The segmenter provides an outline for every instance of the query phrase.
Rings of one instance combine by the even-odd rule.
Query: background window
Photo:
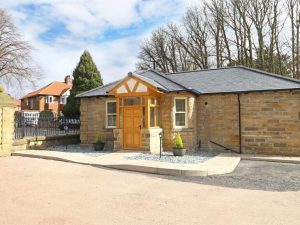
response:
[[[175,127],[186,127],[186,98],[175,98]]]
[[[66,104],[67,102],[67,97],[65,96],[61,96],[60,99],[60,104]]]
[[[114,101],[109,101],[108,103],[107,101],[106,109],[107,115],[106,115],[107,117],[106,122],[107,120],[107,127],[116,127],[116,102]]]
[[[53,96],[46,96],[46,103],[53,103]]]
[[[33,109],[33,104],[34,106],[33,99],[34,98],[30,98],[30,102],[29,107],[31,109]]]

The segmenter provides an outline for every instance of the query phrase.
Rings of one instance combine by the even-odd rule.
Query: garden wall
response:
[[[0,156],[7,156],[11,154],[11,150],[13,141],[14,133],[14,117],[15,105],[14,105],[11,97],[7,94],[3,92],[3,89],[0,85]]]
[[[30,137],[26,137],[22,139],[15,140],[13,143],[12,151],[17,151],[29,149],[45,149],[49,147],[60,145],[64,145],[79,144],[80,142],[80,136],[78,135],[60,135],[56,136],[44,136]]]

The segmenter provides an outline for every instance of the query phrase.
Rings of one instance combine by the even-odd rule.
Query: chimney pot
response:
[[[70,75],[66,75],[68,76],[65,76],[65,83],[68,85],[72,85],[72,80]]]

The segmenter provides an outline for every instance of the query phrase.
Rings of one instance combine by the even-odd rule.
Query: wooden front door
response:
[[[134,106],[130,106],[128,107],[124,107],[123,110],[123,147],[126,149],[136,149],[140,148],[141,122],[141,107]]]

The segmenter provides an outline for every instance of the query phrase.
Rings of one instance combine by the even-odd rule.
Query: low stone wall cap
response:
[[[15,107],[15,105],[11,96],[8,94],[0,91],[0,107]]]

